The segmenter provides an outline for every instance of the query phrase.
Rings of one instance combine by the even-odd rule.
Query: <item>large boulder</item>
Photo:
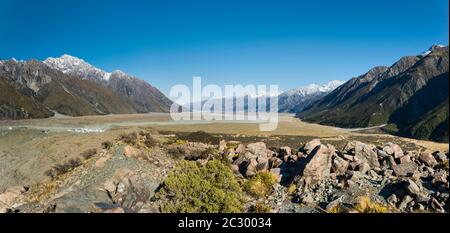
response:
[[[355,155],[354,156],[354,161],[356,162],[355,164],[359,167],[359,171],[364,172],[366,172],[371,169],[379,167],[380,165],[378,158],[377,152],[375,152],[375,146],[371,145],[368,145],[358,141],[349,141],[344,148],[344,152]]]
[[[333,172],[337,175],[344,175],[347,170],[349,166],[349,162],[342,158],[336,155],[334,156],[333,157],[332,167]]]
[[[307,160],[309,160],[305,166],[303,172],[302,180],[303,180],[305,185],[312,185],[317,183],[330,176],[330,172],[332,165],[332,159],[335,152],[335,148],[331,145],[325,145],[321,144],[315,148],[308,157]]]
[[[389,142],[383,147],[383,151],[390,155],[394,156],[395,159],[402,157],[404,155],[403,151],[399,145],[392,143]]]
[[[438,163],[432,154],[428,153],[421,153],[419,156],[419,160],[424,163],[428,166],[433,168],[434,167],[438,164]]]
[[[260,171],[264,171],[268,170],[269,166],[269,160],[272,156],[273,152],[271,150],[267,149],[265,143],[261,142],[256,143],[252,143],[247,145],[245,153],[237,158],[232,164],[237,166],[241,174],[248,178],[253,177],[256,173]]]
[[[321,145],[321,143],[319,139],[315,139],[305,144],[302,149],[305,153],[309,155],[317,146]]]

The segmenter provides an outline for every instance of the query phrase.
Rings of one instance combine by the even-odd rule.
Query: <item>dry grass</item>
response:
[[[370,198],[366,196],[358,197],[358,201],[355,206],[350,212],[361,213],[385,213],[392,212],[392,210],[387,206],[379,203],[373,202]]]

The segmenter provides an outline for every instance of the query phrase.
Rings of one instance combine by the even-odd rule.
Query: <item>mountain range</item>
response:
[[[19,61],[13,59],[0,61],[0,119],[13,119],[44,118],[53,116],[55,112],[66,115],[72,116],[118,114],[155,112],[168,112],[172,101],[150,84],[142,80],[119,71],[108,73],[89,64],[83,60],[69,55],[64,55],[58,58],[49,58],[42,62],[37,60]]]
[[[386,125],[383,129],[394,134],[407,137],[437,141],[448,142],[449,112],[449,46],[435,45],[422,54],[415,56],[407,56],[400,59],[390,67],[382,66],[375,67],[359,77],[353,78],[300,112],[298,116],[305,121],[335,126],[353,128]]]
[[[265,94],[261,96],[252,95],[248,95],[233,97],[233,101],[231,98],[221,98],[222,106],[222,110],[226,112],[244,112],[258,110],[259,104],[254,105],[261,97],[266,99],[266,111],[269,111],[271,103],[269,98],[272,96],[277,95],[278,99],[278,112],[283,113],[297,113],[299,112],[309,105],[332,91],[340,85],[344,83],[343,81],[333,80],[323,85],[313,84],[298,88],[288,90],[279,94]],[[188,103],[182,106],[192,109],[190,111],[200,111],[205,107],[203,107],[208,100],[212,101],[213,99],[202,100],[200,105],[198,104]],[[229,102],[234,104],[231,106],[225,105]]]

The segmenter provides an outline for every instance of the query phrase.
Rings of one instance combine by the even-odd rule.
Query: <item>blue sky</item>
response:
[[[332,79],[346,80],[360,74],[377,65],[390,65],[402,56],[418,54],[428,49],[432,44],[448,44],[449,23],[448,0],[417,1],[413,0],[321,1],[238,1],[232,0],[186,1],[116,1],[112,0],[82,1],[56,1],[0,0],[0,58],[35,59],[43,60],[47,57],[68,54],[82,58],[94,65],[107,71],[119,69],[146,80],[168,94],[171,86],[182,83],[191,85],[192,76],[202,76],[205,82],[222,85],[229,84],[279,84],[281,90],[303,86],[310,83],[324,83]]]

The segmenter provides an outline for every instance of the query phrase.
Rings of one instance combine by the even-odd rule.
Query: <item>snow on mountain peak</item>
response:
[[[288,95],[297,94],[304,95],[302,96],[310,95],[318,93],[324,93],[332,91],[345,82],[337,80],[333,80],[323,85],[314,84],[310,84],[304,87],[289,90],[285,92]]]
[[[111,74],[95,67],[84,61],[85,60],[69,55],[65,54],[58,58],[49,57],[43,62],[52,68],[57,69],[64,73],[69,74],[75,74],[80,76],[84,79],[97,79],[104,80],[108,81]]]

